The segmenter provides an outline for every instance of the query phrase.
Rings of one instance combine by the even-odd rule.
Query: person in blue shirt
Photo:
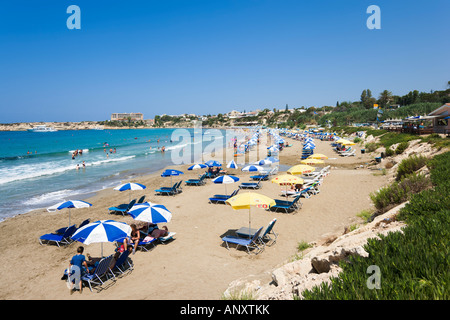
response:
[[[70,273],[69,282],[71,286],[72,291],[79,291],[82,287],[81,275],[88,270],[88,266],[84,255],[83,254],[84,248],[80,245],[77,250],[77,254],[70,259],[69,271]],[[72,285],[73,281],[75,282],[73,288]]]

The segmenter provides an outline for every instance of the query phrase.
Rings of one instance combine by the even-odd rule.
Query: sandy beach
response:
[[[42,209],[8,219],[0,223],[0,239],[3,244],[0,250],[2,261],[0,271],[3,276],[0,285],[0,299],[174,299],[179,300],[202,299],[220,299],[230,282],[239,278],[251,276],[262,279],[270,279],[270,271],[289,260],[297,253],[296,246],[301,241],[312,242],[336,233],[341,235],[345,227],[361,221],[356,215],[362,210],[372,207],[369,194],[387,183],[385,178],[364,167],[373,157],[367,154],[361,154],[358,148],[355,157],[339,157],[332,149],[329,142],[315,139],[317,147],[314,153],[323,153],[332,158],[325,162],[331,165],[331,174],[325,178],[318,194],[308,199],[302,199],[303,208],[294,214],[267,211],[255,208],[251,210],[252,227],[265,227],[273,218],[277,218],[274,230],[278,235],[277,243],[258,255],[248,255],[245,250],[227,249],[222,245],[221,236],[229,231],[248,225],[248,210],[233,210],[229,205],[209,204],[207,199],[216,193],[224,194],[224,185],[213,184],[210,180],[203,186],[183,186],[183,192],[175,196],[156,196],[154,190],[162,186],[170,186],[170,178],[160,178],[161,172],[136,178],[133,182],[138,182],[147,186],[146,191],[133,191],[131,198],[137,198],[146,194],[146,200],[165,205],[173,214],[172,221],[166,224],[170,231],[176,232],[175,240],[165,245],[159,244],[150,252],[137,251],[131,258],[134,264],[134,270],[111,284],[106,290],[91,293],[87,287],[80,293],[70,294],[65,282],[60,279],[80,243],[76,242],[62,248],[52,245],[40,245],[38,240],[41,235],[51,232],[68,224],[68,211],[52,212]],[[71,221],[77,225],[89,217],[93,221],[111,219],[131,224],[135,221],[130,216],[108,215],[108,207],[129,202],[129,193],[107,189],[86,200],[94,205],[89,208],[71,210]],[[300,163],[301,142],[287,138],[292,146],[284,149],[280,154],[280,164],[293,165]],[[263,187],[256,192],[281,200],[280,186],[269,181],[262,182]],[[174,177],[173,182],[197,177],[202,171],[187,171],[189,165],[171,166],[186,173],[180,177]],[[85,252],[94,257],[100,256],[101,248],[100,244],[85,246]],[[238,176],[242,182],[248,181],[251,174],[229,169],[229,173]],[[104,243],[103,249],[105,255],[112,254],[115,246],[111,243]],[[239,183],[227,185],[228,194],[238,187]]]

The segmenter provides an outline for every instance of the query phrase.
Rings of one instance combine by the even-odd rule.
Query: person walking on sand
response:
[[[83,254],[84,249],[81,245],[77,249],[77,253],[70,261],[68,270],[70,275],[68,280],[70,284],[70,289],[73,291],[71,292],[78,291],[81,293],[82,283],[81,278],[82,274],[86,272],[85,270],[88,270],[88,266],[86,262],[85,256]]]

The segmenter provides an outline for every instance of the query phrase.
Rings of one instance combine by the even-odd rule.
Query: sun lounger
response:
[[[277,235],[273,230],[274,224],[275,224],[277,220],[275,217],[274,219],[270,221],[264,232],[259,238],[262,244],[266,245],[271,246],[276,243]],[[241,234],[238,229],[236,232],[237,235],[242,238],[246,238],[253,237],[255,232],[258,230],[254,229],[250,229],[250,233]],[[249,229],[245,228],[244,228],[246,232]],[[269,244],[267,243],[272,242]],[[271,237],[273,236],[274,238]]]
[[[269,179],[269,175],[267,174],[263,174],[265,175],[258,175],[250,176],[250,179],[262,181],[267,181]]]
[[[301,207],[301,202],[299,206],[297,203],[298,203],[301,196],[299,193],[294,199],[293,201],[281,200],[275,199],[276,204],[274,206],[270,206],[268,210],[273,211],[278,211],[279,209],[284,210],[286,214],[287,213],[295,211],[299,208]]]
[[[355,150],[350,151],[341,153],[338,154],[341,156],[347,157],[348,156],[355,156]]]
[[[132,200],[127,206],[123,206],[113,207],[108,208],[110,214],[115,213],[121,213],[123,216],[128,213],[128,212],[133,206],[136,202],[136,199]]]
[[[231,195],[223,195],[217,194],[210,198],[209,197],[209,202],[212,203],[220,203],[225,204],[226,200],[227,200],[232,197],[236,195],[240,189],[236,189]]]
[[[257,181],[259,182],[242,182],[239,187],[241,189],[260,189],[262,187],[261,182],[262,181],[261,179]]]
[[[62,235],[52,233],[43,235],[39,238],[39,241],[42,246],[43,242],[50,243],[55,243],[59,248],[61,244],[62,245],[70,244],[72,241],[71,237],[77,229],[74,224],[65,230],[63,234],[60,234]]]
[[[254,182],[244,182],[240,184],[239,188],[244,189],[260,189],[262,187],[260,183],[260,181],[256,182],[258,183]]]
[[[307,187],[299,191],[289,190],[287,192],[283,190],[281,192],[283,196],[289,195],[287,196],[295,196],[295,197],[299,195],[302,197],[306,198],[310,198],[311,194],[310,193],[312,188],[311,187]]]
[[[182,188],[181,185],[183,181],[181,181],[183,180],[179,181],[175,188],[175,191],[177,194],[182,192]]]
[[[129,261],[128,256],[129,258],[129,251],[127,250],[123,252],[122,252],[119,257],[116,261],[114,265],[111,269],[111,270],[114,274],[118,274],[117,273],[121,275],[125,274],[126,271],[130,272],[133,270],[133,266]]]
[[[166,244],[170,241],[173,240],[175,235],[176,235],[176,232],[169,232],[167,236],[157,238],[158,242],[162,244]]]
[[[176,188],[179,183],[175,183],[172,187],[163,187],[159,189],[156,189],[155,191],[157,195],[174,195],[178,193],[178,192],[177,188]]]
[[[93,274],[86,274],[82,276],[81,275],[81,280],[88,283],[91,293],[92,291],[92,284],[101,286],[108,280],[112,278],[116,279],[115,278],[114,274],[111,270],[110,267],[113,257],[112,255],[102,259],[99,263]]]
[[[250,249],[254,249],[255,254],[258,254],[264,250],[263,246],[261,245],[261,241],[259,238],[259,236],[263,227],[260,227],[256,232],[251,238],[245,238],[237,236],[226,236],[222,238],[222,240],[226,245],[226,246],[229,251],[229,243],[235,244],[236,245],[236,249],[240,246],[245,246],[247,250],[248,254],[250,254]],[[259,246],[258,244],[259,241]]]
[[[186,185],[197,186],[204,185],[206,182],[204,180],[206,177],[206,173],[205,173],[198,179],[190,179],[186,181],[185,180]]]
[[[60,235],[64,234],[64,233],[68,227],[65,227],[61,228],[55,231],[54,234]],[[90,221],[89,217],[88,219],[84,220],[79,226],[77,229],[78,229],[82,227],[90,222]]]
[[[136,248],[136,249],[140,249],[145,251],[148,252],[147,246],[152,245],[152,249],[155,245],[155,241],[157,240],[156,238],[152,238],[149,240],[145,240],[145,238],[140,240]]]
[[[273,228],[277,220],[275,217],[269,224],[266,229],[262,236],[259,238],[264,242],[262,243],[268,242],[266,243],[270,242],[272,243],[266,245],[271,246],[276,243],[277,235],[273,230]],[[274,238],[273,239],[271,235],[273,235]]]
[[[141,204],[139,203],[143,203],[145,199],[145,195],[144,195],[140,198],[139,199],[136,203]]]

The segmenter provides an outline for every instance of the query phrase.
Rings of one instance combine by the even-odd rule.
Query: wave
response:
[[[66,197],[74,195],[75,191],[73,190],[67,189],[63,189],[65,190],[62,190],[51,192],[36,196],[24,201],[23,204],[28,206],[32,206],[50,202],[55,202],[59,200],[63,201]]]
[[[21,165],[19,166],[6,168],[0,171],[0,185],[5,184],[11,182],[42,177],[45,176],[62,173],[66,171],[73,171],[75,167],[73,163],[69,165],[58,166],[58,162],[49,162],[32,165]],[[124,161],[134,158],[136,156],[132,155],[122,157],[96,161],[91,162],[86,164],[87,167],[91,166],[95,166],[107,163],[115,162]]]

